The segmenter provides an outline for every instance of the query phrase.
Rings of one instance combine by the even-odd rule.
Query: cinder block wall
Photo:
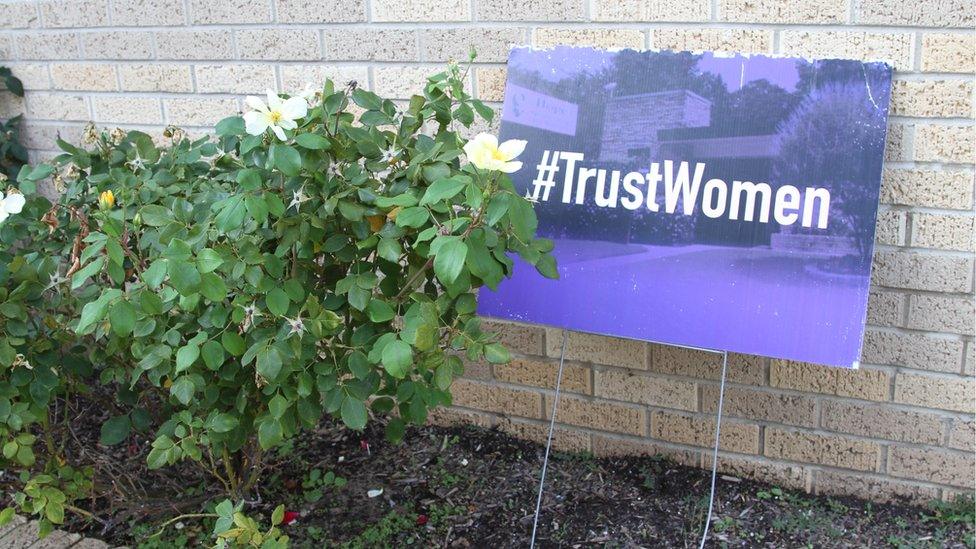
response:
[[[478,97],[495,102],[502,100],[507,44],[592,44],[611,47],[699,49],[887,60],[896,71],[863,369],[851,372],[747,356],[732,356],[721,467],[729,473],[823,493],[926,500],[974,490],[974,148],[974,0],[243,0],[15,0],[0,3],[0,64],[9,65],[27,86],[26,99],[0,95],[0,118],[24,112],[27,143],[36,159],[51,156],[56,133],[77,140],[86,121],[158,132],[169,123],[204,131],[215,121],[242,108],[242,96],[271,88],[294,90],[328,75],[343,81],[354,79],[382,94],[406,98],[448,59],[464,59],[471,43],[480,53],[470,84]],[[686,463],[708,465],[720,365],[717,355],[572,333],[556,442],[559,448],[607,454],[661,452]],[[561,332],[502,323],[498,328],[517,354],[513,364],[493,367],[474,363],[456,386],[456,408],[437,413],[437,419],[495,425],[518,436],[542,440],[552,397]]]

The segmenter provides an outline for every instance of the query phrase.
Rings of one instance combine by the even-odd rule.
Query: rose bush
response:
[[[507,143],[463,161],[466,141],[457,131],[480,116],[490,121],[492,110],[466,94],[458,66],[430,78],[423,92],[402,106],[350,84],[339,89],[330,81],[314,96],[248,98],[249,113],[220,121],[214,138],[188,139],[176,128],[166,130],[172,145],[159,147],[142,132],[88,133],[84,147],[58,141],[64,153],[49,164],[23,168],[6,198],[23,195],[23,208],[0,223],[0,441],[3,467],[23,471],[16,500],[23,511],[41,516],[45,531],[63,520],[65,510],[86,514],[77,499],[99,491],[99,479],[78,456],[65,455],[62,439],[74,397],[101,398],[110,416],[100,427],[102,444],[121,444],[137,431],[153,439],[145,458],[152,469],[189,460],[203,468],[232,500],[241,501],[259,480],[267,453],[328,415],[359,431],[373,414],[388,416],[387,437],[399,441],[407,423],[425,423],[429,408],[450,403],[450,382],[463,371],[462,358],[506,362],[509,352],[481,327],[475,313],[477,288],[495,287],[513,271],[513,252],[550,278],[557,276],[550,241],[535,238],[536,218],[531,204],[518,194],[506,174],[524,143]],[[255,525],[227,502],[221,510],[220,539],[265,539]],[[59,193],[53,202],[35,187],[51,177]]]

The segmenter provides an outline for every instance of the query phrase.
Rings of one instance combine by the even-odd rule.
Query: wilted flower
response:
[[[171,125],[166,127],[163,131],[163,136],[171,139],[174,143],[178,143],[184,139],[186,135],[185,131],[181,128]]]
[[[126,135],[125,131],[120,128],[114,128],[110,134],[111,140],[112,138],[113,143],[118,144],[124,139]]]
[[[292,199],[288,205],[287,209],[294,207],[297,212],[300,208],[301,204],[311,199],[309,196],[305,195],[304,190],[304,185],[296,191],[293,191],[293,195]]]
[[[381,162],[388,164],[392,164],[397,158],[400,154],[401,151],[392,146],[388,149],[382,151]]]
[[[0,194],[0,222],[3,222],[10,214],[19,214],[22,210],[26,201],[23,195],[12,190],[8,190],[6,198],[1,191]]]
[[[98,133],[94,123],[90,122],[84,128],[82,141],[84,144],[89,145],[96,143],[98,140]]]
[[[289,327],[289,337],[297,334],[300,339],[305,331],[305,327],[302,320],[300,316],[294,319],[290,319],[286,317],[285,319]]]
[[[464,146],[464,151],[469,161],[476,167],[480,169],[500,171],[506,173],[512,173],[519,170],[522,166],[522,162],[513,160],[523,152],[527,143],[525,140],[510,139],[499,145],[496,137],[482,132]]]
[[[310,83],[306,83],[304,88],[295,95],[304,99],[310,109],[315,107],[318,104],[322,90]]]
[[[114,194],[112,190],[108,190],[103,192],[99,195],[98,204],[100,209],[105,210],[109,210],[114,207],[116,202]]]
[[[244,114],[245,128],[248,134],[255,135],[260,135],[270,128],[277,137],[283,141],[287,139],[284,130],[297,128],[296,120],[306,117],[308,107],[305,99],[301,97],[292,97],[283,101],[276,93],[268,90],[267,94],[268,104],[266,105],[259,97],[249,96],[245,99],[247,104],[253,110]]]

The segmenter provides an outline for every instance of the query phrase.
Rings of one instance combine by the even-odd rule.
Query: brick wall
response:
[[[201,130],[242,106],[242,95],[274,88],[293,90],[328,75],[343,81],[355,79],[381,93],[405,98],[449,58],[463,59],[470,43],[481,53],[469,86],[488,102],[501,100],[507,47],[509,42],[719,50],[888,60],[897,68],[863,368],[853,372],[745,356],[732,356],[721,465],[726,472],[824,493],[855,493],[883,500],[899,494],[921,500],[974,490],[974,210],[974,9],[973,0],[330,0],[22,0],[0,3],[0,63],[11,66],[28,88],[26,100],[0,95],[0,118],[26,112],[26,139],[35,159],[51,156],[56,133],[77,140],[86,121],[158,132],[168,123]],[[661,452],[689,464],[707,464],[721,366],[716,355],[572,333],[556,442],[559,448],[604,454]],[[456,387],[456,407],[436,414],[440,420],[494,425],[517,435],[541,441],[553,392],[561,332],[534,327],[498,325],[518,358],[507,366],[472,365]]]

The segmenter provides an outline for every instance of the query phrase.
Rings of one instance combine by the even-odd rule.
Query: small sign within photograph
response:
[[[843,367],[856,367],[861,353],[891,85],[891,68],[883,63],[661,51],[607,51],[573,46],[548,49],[514,48],[510,54],[500,139],[526,139],[522,168],[511,176],[517,190],[535,203],[540,235],[553,240],[560,280],[546,280],[533,269],[516,267],[513,279],[496,290],[481,291],[479,311],[482,315],[635,339],[752,354]]]

